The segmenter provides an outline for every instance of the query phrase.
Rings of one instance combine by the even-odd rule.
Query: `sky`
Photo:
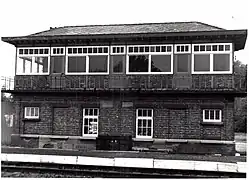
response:
[[[249,29],[248,9],[249,5],[249,0],[147,0],[66,0],[0,0],[0,37],[23,36],[47,30],[51,27],[82,25],[107,24],[155,23],[162,22],[198,21],[230,30],[235,29]],[[15,50],[14,46],[4,42],[0,41],[0,76],[14,76]],[[248,65],[249,50],[248,39],[245,49],[235,53],[237,59]]]

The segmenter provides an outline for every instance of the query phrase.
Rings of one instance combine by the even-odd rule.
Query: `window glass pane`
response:
[[[206,47],[206,51],[211,51],[211,45],[207,45]]]
[[[205,119],[209,119],[209,110],[205,110],[204,113],[205,113],[204,117],[205,115]]]
[[[17,62],[16,67],[17,65],[16,69],[17,73],[24,73],[24,68],[23,64],[24,60],[23,57],[20,57],[18,58],[16,64]]]
[[[218,120],[220,119],[220,110],[216,110],[215,113],[215,119]]]
[[[138,120],[138,127],[141,127],[142,125],[142,121],[140,120]]]
[[[146,128],[143,128],[142,131],[142,135],[145,136],[146,136]]]
[[[188,62],[189,55],[185,54],[178,54],[176,55],[177,65],[177,72],[188,72],[188,67],[189,69]]]
[[[133,56],[129,56],[129,72],[148,72],[148,55],[131,55]]]
[[[172,51],[172,47],[171,46],[167,46],[167,52],[171,52]]]
[[[171,70],[171,55],[152,55],[151,58],[151,72],[170,72]]]
[[[200,47],[200,51],[205,51],[205,45],[201,45]]]
[[[31,110],[28,106],[26,109],[26,116],[31,116]]]
[[[138,111],[138,116],[142,116],[142,110],[140,108]]]
[[[125,55],[113,55],[112,57],[111,55],[112,67],[112,72],[115,73],[123,73],[124,69],[124,66],[123,68],[125,61]]]
[[[50,72],[55,73],[64,73],[64,71],[65,57],[63,56],[52,56],[51,58],[51,62],[52,68],[51,66],[52,70],[51,68],[52,71]]]
[[[97,116],[98,114],[98,109],[94,109],[94,115]]]
[[[212,48],[213,51],[217,51],[217,45],[213,45]]]
[[[35,116],[35,108],[31,108],[31,116]]]
[[[89,115],[92,115],[90,116],[95,115],[93,113],[93,109],[89,109]]]
[[[138,128],[138,135],[142,135],[142,128]]]
[[[89,72],[107,72],[107,60],[108,56],[89,56]]]
[[[18,70],[19,71],[23,72],[24,73],[32,73],[32,57],[19,57],[19,60],[23,62],[23,64],[21,63],[17,64],[19,65]],[[23,67],[19,67],[22,65],[23,65]]]
[[[194,47],[194,51],[199,51],[199,46],[197,45],[195,46]]]
[[[210,110],[210,120],[214,120],[214,110]]]
[[[39,108],[36,107],[35,110],[35,116],[38,116],[39,112]]]
[[[148,110],[148,116],[151,117],[152,117],[152,110]]]
[[[225,45],[225,50],[228,51],[230,50],[230,45]]]
[[[214,60],[213,67],[214,71],[229,71],[230,69],[230,55],[228,54],[214,54],[213,56]]]
[[[68,72],[86,72],[86,57],[84,56],[72,56],[70,57],[69,55],[68,60]]]
[[[33,72],[36,73],[44,73],[48,72],[48,57],[35,57],[35,62],[33,66]]]
[[[223,51],[224,49],[224,45],[219,45],[219,51]]]
[[[148,126],[150,129],[151,125],[151,120],[148,120]]]
[[[85,114],[83,115],[87,116],[89,113],[88,114],[88,109],[85,109]]]
[[[151,128],[148,128],[147,131],[147,136],[151,136]]]
[[[143,110],[143,112],[142,116],[145,117],[147,116],[147,110]]]
[[[207,55],[194,55],[194,71],[210,71],[210,56],[209,54]]]

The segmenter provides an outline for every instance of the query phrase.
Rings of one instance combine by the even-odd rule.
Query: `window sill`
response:
[[[221,126],[225,124],[222,122],[201,122],[202,125],[216,125],[214,126],[218,125],[216,126]]]
[[[151,141],[155,141],[151,138],[133,138],[133,141],[149,141],[147,142]]]
[[[38,118],[25,118],[21,120],[25,121],[40,121],[42,119]]]

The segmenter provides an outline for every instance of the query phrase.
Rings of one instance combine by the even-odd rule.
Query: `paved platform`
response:
[[[139,152],[133,151],[135,152],[104,151],[93,151],[89,152],[71,151],[62,150],[54,149],[38,149],[16,148],[2,148],[1,161],[12,162],[23,162],[46,163],[68,164],[81,165],[108,166],[111,167],[125,167],[144,168],[167,169],[189,170],[208,171],[229,172],[246,173],[246,158],[231,156],[215,156],[187,155],[155,153],[156,152],[145,153]]]

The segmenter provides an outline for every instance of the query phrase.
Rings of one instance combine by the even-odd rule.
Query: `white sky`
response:
[[[0,11],[0,37],[17,36],[22,36],[27,35],[41,31],[47,30],[51,27],[97,24],[138,23],[188,21],[200,21],[212,25],[227,29],[249,29],[248,9],[249,5],[249,0],[161,0],[81,0],[2,0],[0,3],[1,10]],[[0,76],[14,76],[15,48],[14,46],[1,41],[0,44]],[[236,57],[244,63],[248,63],[246,58],[249,57],[249,46],[247,41],[245,50],[240,51],[236,53]]]

